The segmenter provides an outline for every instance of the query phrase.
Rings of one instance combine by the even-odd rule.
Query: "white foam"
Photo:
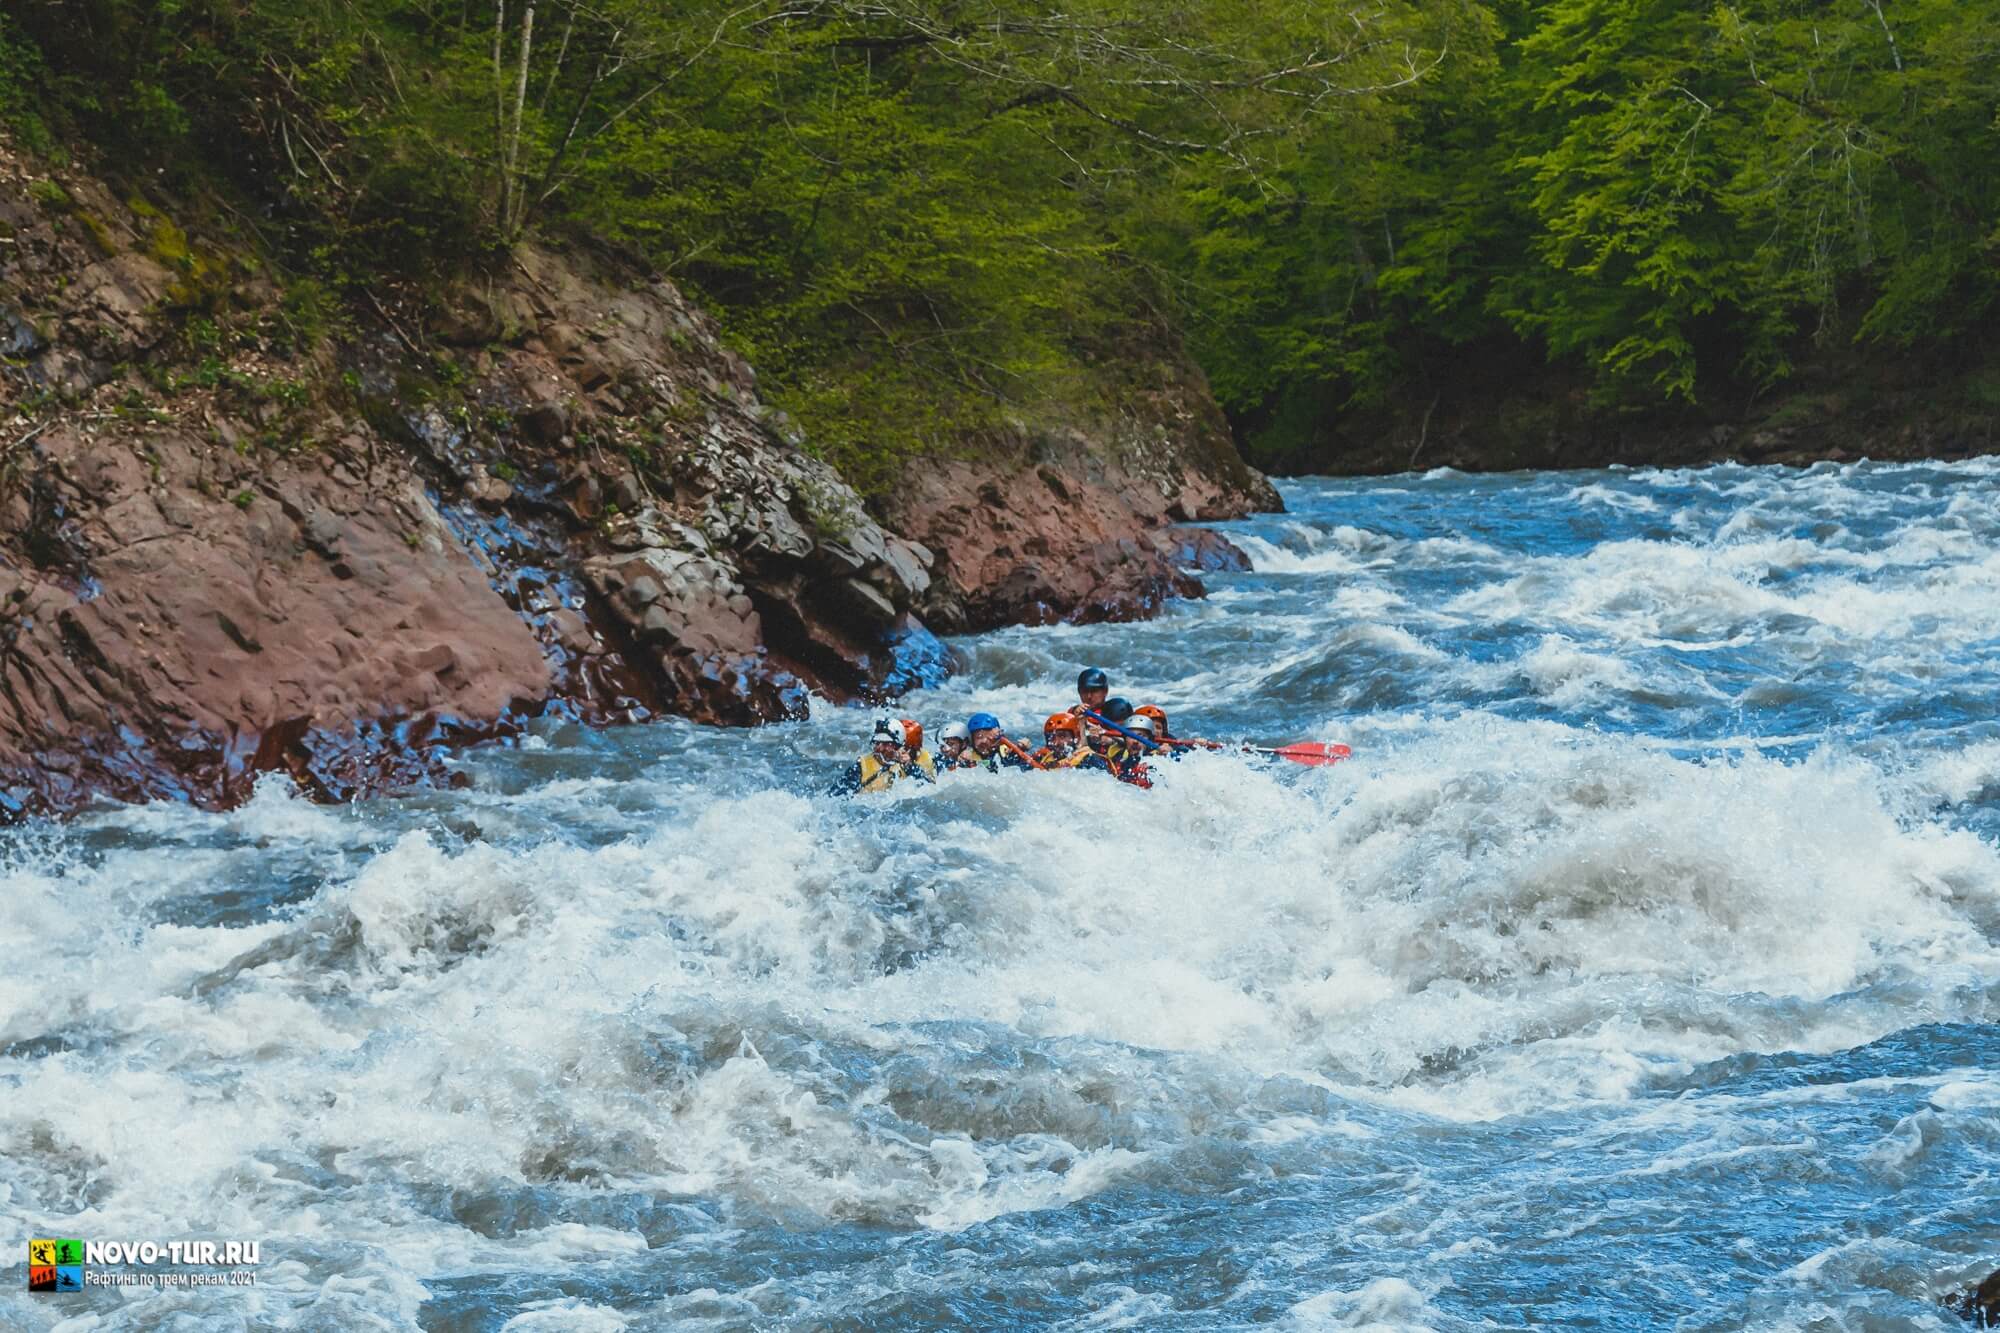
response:
[[[1356,1290],[1323,1293],[1293,1305],[1287,1313],[1284,1326],[1300,1330],[1362,1330],[1366,1333],[1411,1333],[1435,1329],[1434,1317],[1428,1298],[1401,1278],[1380,1278]]]
[[[632,1319],[615,1309],[572,1298],[533,1302],[501,1326],[501,1333],[617,1333],[632,1326]]]
[[[786,766],[847,753],[862,715],[830,709],[782,733],[646,732],[643,776],[550,743],[532,758],[555,774],[518,795],[482,789],[438,800],[470,833],[401,807],[327,811],[268,783],[234,815],[145,806],[18,842],[0,874],[0,1043],[35,1044],[0,1061],[0,1224],[24,1232],[62,1215],[82,1234],[252,1234],[306,1256],[259,1274],[264,1315],[306,1326],[410,1323],[436,1275],[618,1260],[645,1244],[622,1225],[549,1223],[491,1237],[437,1214],[436,1194],[499,1200],[564,1190],[698,1197],[715,1214],[689,1228],[842,1223],[952,1231],[1113,1190],[1177,1182],[1213,1148],[1315,1156],[1374,1141],[1363,1111],[1473,1121],[1586,1106],[1619,1108],[1605,1134],[1668,1126],[1680,1145],[1633,1166],[1657,1176],[1729,1171],[1798,1154],[1800,1138],[1693,1127],[1694,1108],[1639,1096],[1660,1080],[1745,1051],[1841,1051],[1920,1022],[1988,1022],[2000,975],[2000,849],[1934,812],[2000,784],[2000,741],[1922,757],[1862,754],[1828,738],[1803,762],[1759,753],[1819,736],[1619,737],[1553,721],[1515,722],[1449,704],[1353,719],[1354,760],[1311,772],[1196,753],[1142,792],[1086,774],[969,776],[863,803],[802,794]],[[1784,635],[1868,667],[1989,637],[2000,581],[1985,504],[1960,506],[1974,545],[1912,529],[1870,547],[1820,548],[1775,521],[1707,547],[1645,539],[1543,558],[1303,524],[1270,550],[1337,581],[1251,627],[1270,636],[1256,659],[1134,673],[1121,684],[1179,711],[1326,661],[1363,658],[1592,716],[1646,690],[1702,690],[1694,654]],[[938,696],[1035,718],[1091,639],[1068,627],[983,644],[996,676]],[[255,882],[276,858],[318,876],[297,906],[253,923],[171,925],[162,907],[223,883]],[[1880,1137],[1868,1161],[1887,1178],[1921,1160],[1930,1114],[1948,1127],[2000,1103],[1981,1070],[1920,1084],[1932,1109]],[[1390,1279],[1294,1304],[1296,1326],[1427,1327],[1434,1297]],[[1408,606],[1380,574],[1401,560],[1509,561],[1447,606]],[[1479,660],[1437,646],[1446,622],[1521,622],[1529,650]],[[690,1292],[653,1311],[662,1319],[773,1320],[758,1298]],[[1855,1083],[1706,1099],[1705,1115],[1857,1094]],[[1161,1297],[1105,1290],[1103,1327],[1172,1317]],[[625,1319],[581,1300],[523,1311],[525,1329]],[[1321,1102],[1262,1101],[1266,1085],[1310,1089]],[[1690,650],[1646,669],[1634,647]],[[1703,480],[1768,493],[1768,480]]]
[[[1891,978],[1942,1017],[2000,974],[2000,957],[1976,924],[2000,897],[2000,857],[1973,835],[1898,822],[1872,768],[1836,759],[1684,764],[1641,742],[1588,737],[1560,727],[1468,719],[1303,780],[1207,754],[1168,769],[1150,794],[1079,775],[958,780],[910,809],[921,824],[848,822],[850,807],[772,791],[708,801],[640,843],[447,848],[414,832],[319,893],[293,920],[228,930],[143,925],[121,963],[6,1014],[13,1036],[80,1019],[153,1042],[160,1069],[122,1073],[71,1058],[23,1063],[0,1123],[12,1141],[59,1121],[67,1153],[114,1167],[122,1206],[141,1215],[208,1198],[248,1160],[321,1144],[344,1170],[474,1182],[579,1170],[780,1215],[869,1218],[950,1229],[1095,1193],[1147,1166],[1146,1148],[1096,1146],[1082,1106],[1069,1130],[1011,1132],[1004,1110],[944,1093],[937,1133],[915,1139],[869,1111],[869,1092],[767,1051],[832,1040],[884,1051],[928,1049],[909,1024],[961,1021],[1299,1076],[1455,1119],[1629,1095],[1653,1075],[1748,1048],[1837,1049],[1896,1027],[1912,1001],[1852,999]],[[1152,1068],[1073,1054],[1132,1099],[1177,1096]],[[715,1048],[679,1073],[633,1061],[661,1039]],[[133,1116],[187,1130],[141,1161],[121,1128]],[[188,980],[255,949],[264,953],[217,995],[191,998]],[[166,1070],[236,1068],[226,1103]],[[264,1178],[245,1197],[276,1201],[290,1186]]]
[[[1537,694],[1562,709],[1581,709],[1596,705],[1613,693],[1639,689],[1642,681],[1634,669],[1618,657],[1584,650],[1560,635],[1548,635],[1516,664]]]

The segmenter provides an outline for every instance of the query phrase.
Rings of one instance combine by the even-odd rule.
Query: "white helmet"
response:
[[[941,741],[957,741],[962,743],[969,742],[969,732],[964,722],[952,723],[941,732]]]
[[[871,745],[884,743],[901,746],[907,742],[902,728],[891,718],[882,718],[877,720],[870,741]]]

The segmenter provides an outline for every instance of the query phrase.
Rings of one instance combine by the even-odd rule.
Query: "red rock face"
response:
[[[927,628],[1144,616],[1201,586],[1182,566],[1223,567],[1239,555],[1215,534],[1166,527],[1276,503],[1266,483],[1237,460],[1198,381],[1184,378],[1146,406],[1144,431],[1015,443],[980,462],[918,463],[882,522],[756,398],[754,375],[671,284],[529,249],[508,275],[435,306],[384,293],[379,330],[344,348],[300,355],[248,334],[206,352],[186,343],[185,274],[146,254],[149,222],[88,181],[64,181],[83,229],[29,200],[25,168],[0,148],[0,345],[0,466],[9,484],[0,507],[0,816],[73,810],[97,796],[233,804],[263,770],[283,770],[323,800],[450,778],[442,759],[455,744],[515,733],[526,719],[553,710],[589,723],[639,721],[667,712],[739,726],[803,713],[810,690],[832,699],[880,697],[938,677],[949,657]],[[268,284],[226,281],[203,317],[241,331],[275,305]],[[198,275],[228,274],[223,261],[197,260]]]
[[[535,637],[465,556],[413,475],[377,479],[370,489],[335,458],[263,469],[254,477],[219,471],[206,446],[166,432],[149,439],[143,457],[123,438],[96,440],[65,424],[39,437],[36,482],[0,510],[11,534],[47,534],[11,550],[0,586],[0,765],[10,809],[72,808],[94,793],[226,803],[244,797],[256,769],[290,768],[310,790],[329,797],[436,774],[434,748],[413,742],[481,734],[548,689],[550,671]],[[400,726],[407,734],[364,745],[363,729]]]
[[[888,507],[890,524],[939,554],[926,613],[933,624],[966,631],[1017,623],[1118,621],[1150,617],[1170,598],[1204,595],[1194,570],[1245,568],[1244,555],[1217,532],[1173,525],[1226,519],[1283,507],[1270,483],[1238,459],[1216,413],[1164,412],[1169,425],[1145,440],[1104,443],[1078,435],[993,451],[985,459],[938,461],[913,469]],[[1200,380],[1191,371],[1176,397],[1214,411]]]

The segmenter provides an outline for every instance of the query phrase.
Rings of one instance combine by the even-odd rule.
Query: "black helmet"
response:
[[[1079,692],[1092,689],[1109,689],[1108,675],[1101,669],[1090,666],[1078,674],[1077,685]]]
[[[1106,700],[1099,711],[1102,716],[1113,722],[1122,724],[1134,714],[1134,707],[1122,697],[1114,697]]]

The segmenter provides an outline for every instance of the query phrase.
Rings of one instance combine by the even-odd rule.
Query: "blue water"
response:
[[[2000,469],[1978,463],[1290,482],[1287,512],[1225,527],[1256,565],[1151,624],[1007,631],[956,642],[967,670],[902,707],[932,726],[986,708],[1028,735],[1087,663],[1194,735],[1346,741],[1356,757],[1328,770],[1196,754],[1140,792],[1085,773],[977,775],[863,802],[823,795],[825,779],[866,737],[868,714],[822,706],[810,722],[742,734],[669,723],[594,733],[554,723],[523,746],[466,755],[471,788],[332,809],[304,804],[273,779],[243,811],[125,808],[7,834],[0,936],[0,1220],[27,1235],[263,1241],[256,1288],[0,1295],[5,1327],[542,1329],[1961,1328],[1937,1301],[2000,1261]]]

